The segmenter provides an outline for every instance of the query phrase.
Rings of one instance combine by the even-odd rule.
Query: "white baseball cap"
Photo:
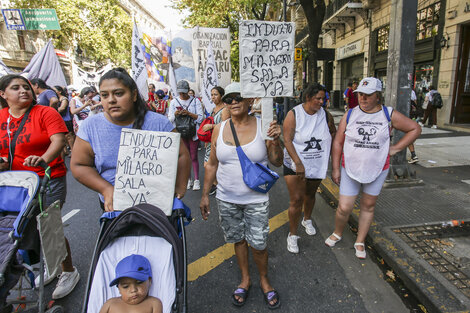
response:
[[[361,80],[357,88],[354,92],[360,92],[366,94],[371,94],[375,92],[382,92],[382,84],[380,80],[376,78],[372,77],[368,77]]]

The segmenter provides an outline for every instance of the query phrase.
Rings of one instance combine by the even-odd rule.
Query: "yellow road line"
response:
[[[228,243],[212,251],[205,256],[200,258],[188,265],[188,281],[194,281],[200,277],[206,274],[210,271],[218,266],[233,256],[234,256],[234,245]],[[274,231],[285,224],[288,220],[288,211],[286,210],[273,217],[269,221],[270,233]]]

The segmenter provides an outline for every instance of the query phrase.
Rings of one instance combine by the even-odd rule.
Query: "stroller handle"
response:
[[[42,180],[41,185],[39,191],[41,195],[44,195],[46,186],[50,179],[51,170],[49,166],[46,162],[42,161],[39,164],[39,166],[43,168],[45,172],[45,174]]]

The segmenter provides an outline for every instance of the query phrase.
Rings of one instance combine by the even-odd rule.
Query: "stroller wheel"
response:
[[[60,306],[55,306],[46,311],[46,313],[64,313],[64,311],[62,307]]]

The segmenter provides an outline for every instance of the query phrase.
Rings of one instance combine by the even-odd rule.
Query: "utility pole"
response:
[[[385,98],[385,103],[406,116],[409,116],[410,107],[411,87],[413,76],[414,52],[416,33],[417,7],[417,0],[391,0],[391,6],[390,27],[387,72],[387,82]],[[391,166],[388,178],[385,185],[389,187],[398,186],[407,186],[411,185],[422,184],[422,180],[417,180],[415,173],[411,171],[406,159],[406,148],[391,158]],[[399,141],[404,135],[402,131],[393,130],[393,144]]]

